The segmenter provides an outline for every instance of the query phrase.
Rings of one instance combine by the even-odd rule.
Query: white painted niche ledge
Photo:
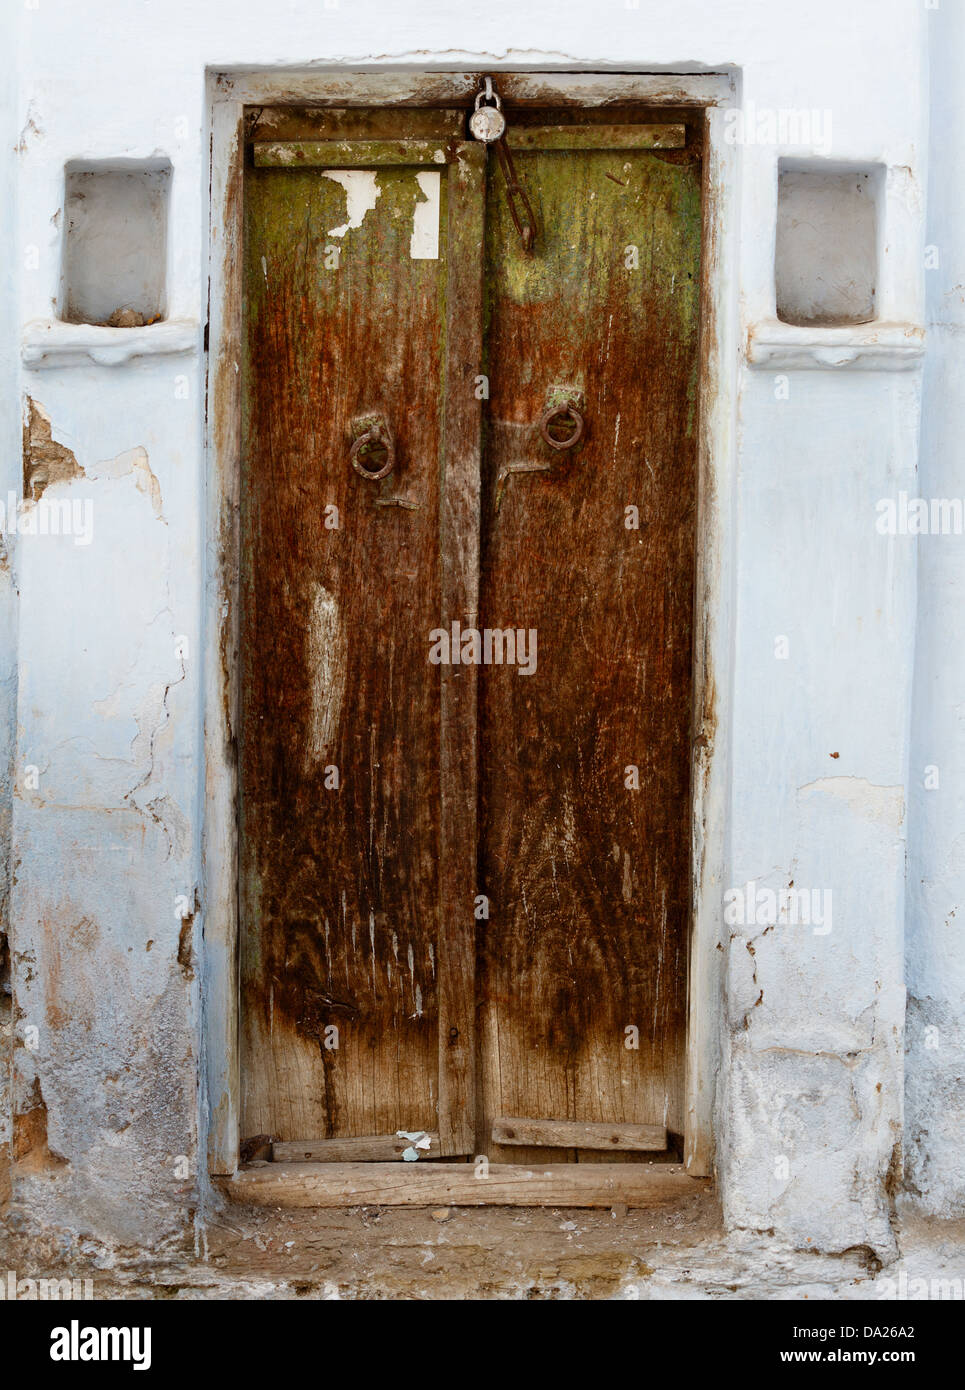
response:
[[[120,366],[137,357],[180,354],[197,351],[201,347],[199,322],[195,319],[182,318],[137,327],[121,328],[71,323],[58,320],[34,320],[25,326],[22,345],[22,359],[25,366],[35,369],[95,365]]]
[[[775,319],[760,322],[749,329],[747,347],[747,363],[752,368],[904,370],[914,368],[924,356],[924,328],[910,323],[876,320],[865,324],[843,326],[791,325]]]

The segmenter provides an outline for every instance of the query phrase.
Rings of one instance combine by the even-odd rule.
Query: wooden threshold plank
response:
[[[412,1140],[394,1135],[381,1135],[295,1141],[276,1141],[272,1146],[273,1162],[280,1163],[401,1161],[404,1150],[411,1146]],[[440,1135],[436,1132],[425,1132],[431,1147],[425,1151],[419,1150],[420,1160],[440,1156]]]
[[[572,1207],[612,1206],[649,1207],[669,1204],[710,1189],[710,1178],[691,1178],[680,1164],[573,1164],[534,1167],[489,1163],[487,1176],[478,1176],[475,1163],[341,1164],[272,1163],[215,1180],[230,1199],[248,1204],[281,1207],[333,1207],[353,1205],[425,1206],[430,1205],[480,1206],[493,1205]]]
[[[353,168],[368,164],[432,165],[437,167],[450,161],[453,156],[453,144],[442,139],[368,140],[331,140],[315,141],[276,141],[251,143],[255,167],[344,167]]]
[[[492,1139],[495,1144],[511,1146],[540,1146],[589,1150],[622,1151],[664,1151],[667,1147],[667,1132],[664,1126],[617,1123],[613,1124],[501,1117],[493,1120]]]
[[[647,125],[554,126],[534,127],[510,126],[508,138],[512,150],[559,150],[654,149],[681,149],[686,147],[686,126],[682,124],[653,124]]]

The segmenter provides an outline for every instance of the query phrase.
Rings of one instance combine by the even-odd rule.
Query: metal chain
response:
[[[506,121],[501,109],[502,103],[491,78],[486,76],[482,90],[477,94],[474,111],[469,122],[472,135],[487,145],[495,144],[501,170],[506,184],[508,205],[512,221],[526,252],[533,251],[536,239],[536,218],[531,204],[519,178],[506,137]]]
[[[520,183],[512,156],[504,134],[495,143],[500,165],[506,182],[508,206],[515,229],[521,238],[523,247],[526,252],[532,251],[535,245],[536,229],[535,215],[525,190]],[[517,208],[517,199],[522,208],[522,217]]]

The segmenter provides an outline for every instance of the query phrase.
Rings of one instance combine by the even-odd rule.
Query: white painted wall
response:
[[[965,1185],[965,952],[962,948],[965,893],[965,656],[961,639],[965,601],[965,557],[962,537],[930,536],[919,540],[919,606],[909,785],[909,905],[906,948],[908,992],[905,1139],[908,1184],[923,1209],[946,1214],[961,1213]],[[961,59],[965,51],[965,6],[947,5],[930,15],[931,127],[926,239],[941,263],[927,273],[929,350],[925,373],[918,493],[928,498],[965,497],[965,188],[965,93],[961,79]],[[928,768],[938,768],[939,786],[934,786]]]
[[[0,867],[0,932],[9,932],[10,851],[13,765],[16,729],[17,616],[14,582],[7,537],[0,535]],[[12,252],[0,267],[0,401],[0,496],[19,489],[20,405],[17,384],[19,365],[19,300],[20,266]],[[3,1155],[11,1151],[10,1074],[12,1059],[12,1004],[9,975],[0,971],[0,1205],[9,1189],[3,1173]],[[12,157],[0,162],[0,240],[13,251],[17,234],[16,211],[16,166]],[[17,88],[15,79],[0,83],[0,125],[8,148],[14,144],[12,133],[17,126]],[[12,79],[17,70],[17,25],[12,14],[5,12],[0,18],[0,40],[7,55],[8,73]]]
[[[817,143],[744,144],[739,151],[737,276],[741,319],[731,358],[739,366],[750,330],[770,343],[764,364],[739,370],[736,536],[736,677],[733,690],[729,884],[832,890],[833,930],[824,936],[804,927],[721,924],[725,1019],[717,1104],[718,1178],[728,1221],[835,1251],[859,1243],[890,1251],[889,1203],[903,1131],[906,835],[911,835],[908,979],[913,994],[909,1166],[927,1207],[948,1212],[965,1204],[965,1178],[949,1111],[963,1045],[962,968],[954,948],[963,884],[962,716],[950,639],[961,585],[961,541],[945,540],[923,559],[915,728],[909,764],[917,574],[914,544],[875,533],[875,501],[916,483],[921,373],[887,346],[923,320],[922,228],[928,112],[926,29],[940,22],[937,106],[953,104],[961,15],[933,15],[917,0],[818,0],[804,8],[747,0],[584,4],[424,1],[413,7],[342,0],[337,8],[282,2],[267,12],[245,0],[129,7],[118,0],[45,0],[7,15],[17,35],[16,129],[16,249],[0,272],[5,304],[19,327],[51,318],[60,280],[64,164],[72,160],[171,159],[167,306],[182,352],[111,365],[26,365],[3,341],[0,407],[5,481],[17,478],[13,434],[23,393],[39,401],[87,477],[56,486],[94,504],[94,542],[23,537],[15,557],[20,637],[12,937],[20,1024],[38,1027],[37,1050],[16,1047],[13,1104],[30,1113],[42,1094],[52,1159],[17,1177],[18,1219],[132,1244],[177,1236],[194,1206],[199,1149],[200,914],[183,936],[178,901],[201,891],[201,594],[205,569],[202,431],[207,205],[206,68],[336,67],[737,70],[745,111],[830,111],[833,159],[886,164],[878,312],[898,328],[864,335],[885,345],[874,362],[844,338],[817,353],[805,330],[776,328],[773,260],[778,158],[828,155]],[[954,427],[962,409],[961,318],[962,208],[933,186],[946,258],[933,287],[934,342],[925,427],[928,479],[963,495]],[[922,762],[942,764],[942,791],[929,801],[916,788]],[[915,1051],[915,1032],[939,1015],[943,1049]],[[37,789],[25,786],[24,765],[40,769]]]

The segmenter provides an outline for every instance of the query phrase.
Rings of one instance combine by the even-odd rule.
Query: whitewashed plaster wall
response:
[[[9,1197],[9,1158],[11,1138],[10,1076],[12,1057],[12,998],[4,948],[9,926],[10,849],[13,765],[16,737],[16,599],[7,537],[0,536],[0,771],[0,934],[4,934],[0,944],[0,1208]],[[0,241],[12,250],[0,269],[0,403],[0,490],[18,492],[20,476],[19,449],[21,415],[18,389],[19,343],[18,301],[19,269],[12,251],[16,241],[16,163],[11,156],[0,163]],[[17,127],[16,26],[8,13],[0,22],[0,39],[8,55],[8,80],[0,84],[0,125],[8,148],[13,144],[12,133]]]
[[[945,1214],[961,1213],[965,1184],[965,953],[962,948],[965,893],[965,659],[961,637],[965,612],[965,541],[956,536],[930,536],[919,539],[919,616],[909,791],[909,910],[907,922],[907,983],[908,991],[905,1135],[906,1173],[909,1189],[925,1209]],[[965,52],[965,5],[947,5],[930,17],[931,121],[926,241],[929,247],[927,286],[928,353],[924,379],[923,416],[918,493],[927,498],[965,497],[965,106],[960,62]]]
[[[510,4],[422,0],[410,7],[346,0],[336,6],[181,0],[131,7],[114,0],[39,0],[8,15],[18,46],[17,86],[7,105],[16,118],[17,250],[1,272],[16,331],[53,315],[60,272],[64,165],[69,160],[169,158],[173,167],[166,304],[188,350],[113,366],[33,366],[3,347],[4,482],[18,478],[13,432],[23,396],[38,402],[84,474],[55,487],[94,501],[94,542],[22,538],[14,554],[20,629],[11,937],[17,1009],[12,1098],[30,1149],[16,1170],[13,1220],[139,1247],[183,1232],[196,1202],[206,1112],[199,1075],[203,949],[200,625],[204,551],[203,358],[208,200],[206,69],[335,67],[736,71],[745,109],[831,111],[834,159],[887,165],[881,285],[883,315],[901,326],[869,335],[906,347],[923,318],[922,224],[927,128],[925,47],[932,16],[918,0],[816,0],[806,8],[752,0]],[[731,723],[730,863],[727,882],[833,890],[833,930],[721,926],[723,1029],[716,1123],[718,1177],[727,1221],[832,1251],[860,1244],[891,1251],[890,1198],[898,1181],[903,1099],[905,851],[916,583],[915,548],[876,535],[874,501],[915,484],[921,375],[894,353],[821,367],[775,326],[773,250],[779,156],[820,157],[815,145],[744,145],[739,151],[739,254],[728,273],[741,315],[730,358],[738,378],[735,560],[736,662]],[[962,989],[934,979],[944,950],[939,919],[961,901],[962,795],[949,765],[942,836],[920,835],[920,851],[945,855],[915,899],[915,999],[934,1002],[961,1039]],[[963,739],[952,670],[939,632],[959,580],[951,547],[927,577],[936,586],[918,680],[943,683],[922,714],[946,749]],[[944,1211],[965,1199],[961,1160],[950,1178],[928,1176],[930,1143],[945,1157],[953,1142],[935,1113],[955,1065],[951,1046],[927,1060],[929,1081],[916,1117],[915,1181]],[[40,769],[35,791],[22,778],[25,765]],[[935,438],[933,468],[948,449]]]

